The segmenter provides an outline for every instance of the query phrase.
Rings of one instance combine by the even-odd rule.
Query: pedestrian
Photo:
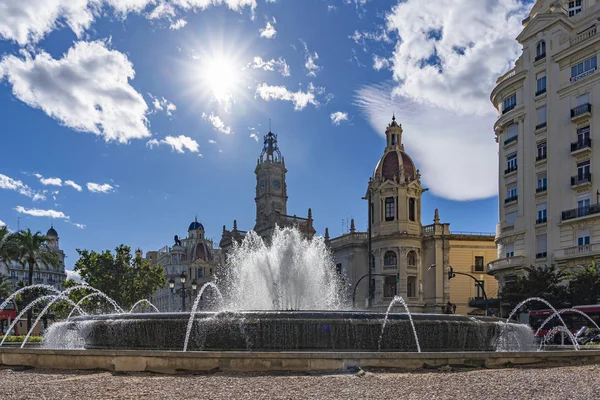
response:
[[[456,308],[457,308],[456,304],[452,304],[452,310],[455,315],[456,312]]]

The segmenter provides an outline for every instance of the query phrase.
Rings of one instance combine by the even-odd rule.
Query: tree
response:
[[[114,300],[125,309],[130,307],[137,301],[144,298],[149,298],[156,290],[165,286],[166,282],[162,267],[151,264],[139,255],[133,258],[129,246],[121,245],[115,249],[114,255],[108,250],[101,253],[77,249],[80,256],[73,269],[79,272],[83,280],[95,288],[103,292]]]
[[[574,268],[569,274],[570,281],[569,284],[569,293],[572,305],[598,304],[600,297],[600,265],[593,262],[589,265]]]
[[[569,297],[568,288],[565,284],[565,280],[569,275],[563,270],[552,265],[550,266],[542,266],[536,267],[532,266],[525,268],[526,272],[525,276],[520,277],[514,282],[505,285],[502,290],[501,299],[502,304],[508,306],[512,309],[522,301],[530,297],[539,297],[544,299],[557,308],[562,308],[568,306],[569,302]],[[530,309],[541,309],[548,307],[542,303],[532,303],[527,304]]]
[[[0,227],[0,263],[9,264],[15,260],[13,236],[8,229],[6,225]]]
[[[10,281],[8,276],[1,274],[0,275],[0,299],[5,299],[13,293],[12,285]]]
[[[15,258],[23,268],[28,267],[29,276],[28,277],[28,285],[31,286],[33,282],[33,277],[34,267],[38,272],[43,265],[46,269],[49,266],[57,267],[59,263],[59,258],[57,254],[49,249],[46,245],[47,237],[42,235],[39,231],[33,234],[30,229],[22,230],[17,233],[9,240],[12,244]],[[27,325],[29,331],[32,326],[32,309],[27,312]],[[28,295],[26,300],[32,300],[32,296]]]

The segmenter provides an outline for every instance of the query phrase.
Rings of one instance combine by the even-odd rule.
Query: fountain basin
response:
[[[246,311],[242,312],[196,312],[187,350],[229,351],[378,351],[381,335],[381,351],[412,352],[418,350],[408,315],[403,313],[389,313],[383,337],[381,331],[385,313],[350,311]],[[71,332],[76,331],[85,349],[182,350],[185,339],[190,313],[151,313],[147,314],[116,314],[78,317],[57,326],[53,334],[59,335],[66,330]],[[430,352],[455,351],[494,351],[504,322],[496,318],[438,314],[411,314],[422,351]],[[511,324],[511,329],[503,335],[520,336],[519,344],[533,337],[530,328],[521,324]]]

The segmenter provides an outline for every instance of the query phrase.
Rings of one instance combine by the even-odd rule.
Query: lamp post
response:
[[[480,288],[481,288],[485,303],[485,314],[487,317],[488,313],[488,299],[483,285],[482,282],[472,275],[467,273],[459,272],[454,271],[452,267],[453,266],[449,266],[448,277],[449,280],[453,278],[456,274],[467,276],[473,279]],[[437,267],[436,266],[436,264],[432,264],[429,269]]]
[[[187,277],[185,273],[186,272],[182,272],[179,278],[180,278],[181,288],[175,289],[175,281],[173,277],[168,280],[170,290],[173,295],[177,294],[181,294],[182,305],[181,309],[183,313],[185,310],[185,299],[187,295],[193,295],[197,288],[197,283],[195,279],[191,281],[191,289],[185,288],[185,284]]]

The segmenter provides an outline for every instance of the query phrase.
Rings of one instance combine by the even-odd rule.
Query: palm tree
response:
[[[12,284],[9,279],[7,275],[0,274],[0,299],[4,299],[11,295],[13,291]]]
[[[8,266],[14,259],[14,248],[13,236],[5,224],[4,226],[0,226],[0,264],[3,263]]]
[[[39,231],[33,234],[30,229],[19,231],[14,237],[14,249],[17,260],[23,268],[28,267],[29,276],[28,277],[28,286],[32,285],[34,268],[39,271],[41,266],[45,267],[52,266],[57,267],[59,263],[59,258],[57,254],[49,249],[46,245],[47,237],[42,235]],[[27,325],[29,331],[32,326],[32,310],[30,309],[27,316]]]

